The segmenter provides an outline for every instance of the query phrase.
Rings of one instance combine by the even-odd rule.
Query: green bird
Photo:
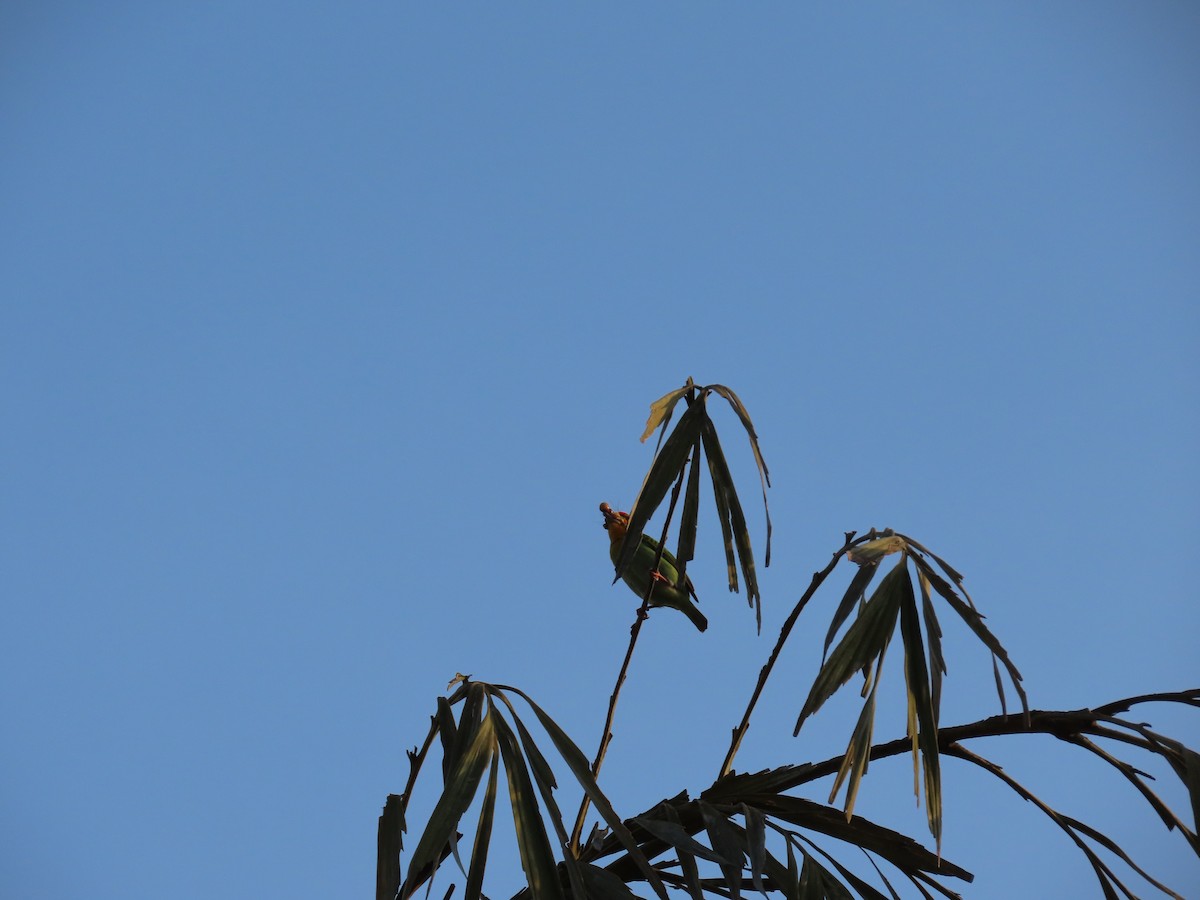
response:
[[[681,611],[702,633],[707,629],[708,621],[692,601],[698,598],[691,580],[685,576],[681,585],[677,560],[668,550],[663,551],[658,570],[654,571],[654,563],[659,551],[659,542],[643,534],[635,554],[621,577],[639,598],[644,598],[652,578],[657,582],[650,600],[650,607],[668,607]],[[605,519],[603,527],[607,530],[610,540],[610,556],[615,566],[629,520],[629,513],[614,510],[606,503],[601,503],[599,508]]]

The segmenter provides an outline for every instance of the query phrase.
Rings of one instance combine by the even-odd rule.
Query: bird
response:
[[[656,581],[650,600],[649,607],[668,607],[681,611],[701,633],[708,627],[707,619],[692,601],[699,601],[691,580],[685,575],[681,585],[678,561],[668,550],[663,550],[657,571],[654,570],[654,563],[659,551],[659,542],[643,534],[636,552],[622,574],[622,579],[639,598],[644,598],[651,579]],[[599,507],[605,519],[603,527],[607,530],[610,541],[610,556],[615,566],[629,522],[629,513],[614,510],[606,503],[602,502]]]

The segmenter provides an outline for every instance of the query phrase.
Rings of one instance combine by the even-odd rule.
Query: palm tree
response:
[[[784,623],[736,727],[715,781],[695,798],[679,792],[637,816],[621,817],[598,785],[618,700],[640,631],[657,589],[683,596],[698,529],[702,460],[706,461],[724,544],[730,590],[739,590],[739,574],[761,630],[761,606],[753,550],[744,513],[706,401],[714,394],[728,401],[747,433],[766,502],[769,475],[750,416],[735,392],[722,385],[697,386],[691,379],[653,403],[643,440],[660,430],[655,458],[614,548],[615,576],[641,588],[641,604],[609,704],[600,744],[591,761],[534,699],[515,687],[455,678],[450,696],[439,698],[428,734],[419,748],[409,752],[410,771],[402,793],[389,795],[379,822],[377,886],[378,900],[403,899],[428,890],[438,869],[452,856],[465,874],[465,900],[478,900],[482,895],[502,764],[526,886],[515,896],[551,900],[573,897],[634,898],[633,884],[666,900],[669,890],[691,896],[737,898],[746,890],[792,898],[898,898],[896,872],[922,897],[960,897],[957,888],[972,881],[970,872],[942,857],[942,756],[966,761],[1031,802],[1065,833],[1087,859],[1106,898],[1136,897],[1125,881],[1134,877],[1169,897],[1181,897],[1142,868],[1110,837],[1044,802],[993,761],[971,748],[980,738],[1033,734],[1063,742],[1102,760],[1137,789],[1169,830],[1176,830],[1199,857],[1200,754],[1126,714],[1153,702],[1200,707],[1200,689],[1137,696],[1075,711],[1030,710],[1020,674],[963,586],[963,577],[940,556],[907,534],[891,531],[849,532],[826,566],[816,573]],[[763,690],[802,611],[838,566],[857,566],[826,631],[823,661],[793,725],[795,734],[836,691],[861,676],[862,710],[843,755],[822,761],[790,762],[757,773],[738,773],[733,765]],[[939,724],[944,659],[938,608],[960,617],[991,654],[1002,714],[954,727]],[[922,790],[933,848],[853,813],[869,761],[911,753],[918,793]],[[908,727],[904,739],[873,743],[877,691],[885,657],[897,634],[903,659]],[[443,755],[441,792],[405,865],[400,864],[407,807],[436,737]],[[1146,760],[1163,759],[1188,792],[1192,813],[1186,822],[1151,789]],[[556,797],[557,781],[548,755],[571,773],[582,792],[579,807],[569,831]],[[823,847],[829,838],[860,849],[871,862],[870,881]],[[832,776],[832,788],[825,804],[798,796],[797,789]],[[642,533],[665,500],[668,512],[658,541]],[[461,824],[471,810],[475,827],[469,856],[460,852]],[[673,555],[665,547],[677,509],[679,526]],[[1008,711],[1005,682],[1020,701],[1020,711]],[[771,522],[767,512],[764,563],[770,565]],[[686,406],[673,430],[667,431],[679,401]],[[630,576],[630,564],[647,569]],[[583,835],[593,809],[597,819]],[[535,741],[532,721],[544,737]]]

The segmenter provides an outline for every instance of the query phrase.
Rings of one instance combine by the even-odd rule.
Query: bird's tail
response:
[[[680,611],[684,613],[700,632],[704,632],[708,628],[708,623],[706,618],[696,606],[692,602],[688,601],[679,606]]]

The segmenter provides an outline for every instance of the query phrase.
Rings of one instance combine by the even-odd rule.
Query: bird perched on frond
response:
[[[644,598],[651,579],[656,580],[649,607],[667,607],[679,610],[702,632],[707,629],[708,621],[692,601],[698,599],[690,578],[685,577],[680,584],[678,561],[670,552],[664,549],[656,572],[654,566],[659,550],[659,542],[643,534],[635,554],[622,574],[622,578],[639,598]],[[604,526],[610,538],[610,556],[615,566],[629,520],[629,513],[614,510],[606,503],[600,503],[600,510],[604,516]]]

